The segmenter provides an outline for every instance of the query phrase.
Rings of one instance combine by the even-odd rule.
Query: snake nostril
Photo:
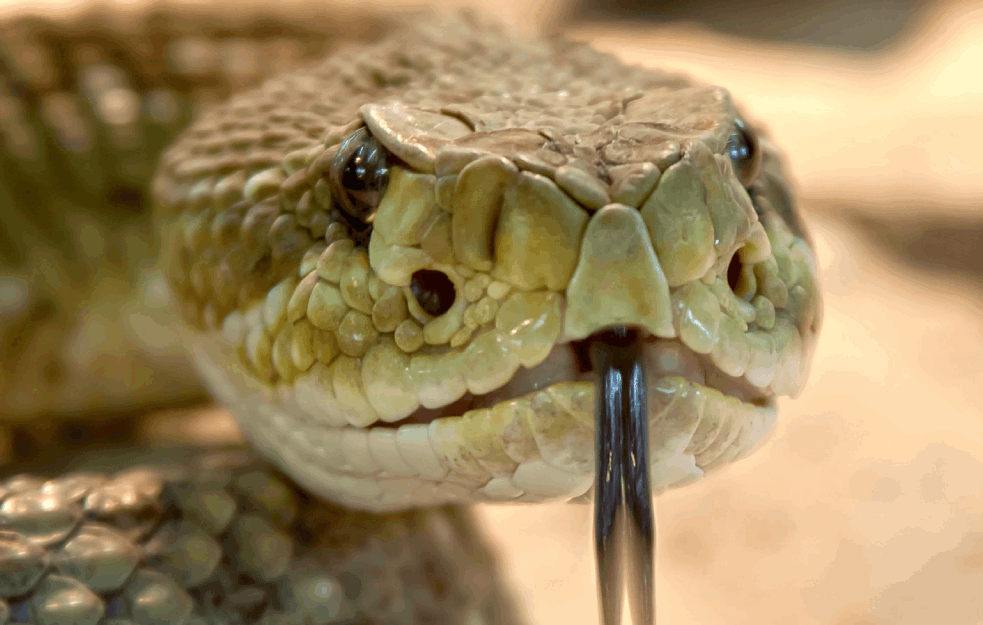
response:
[[[140,211],[147,203],[142,190],[138,188],[123,186],[119,186],[113,188],[107,192],[106,199],[109,206],[123,208],[132,212]]]
[[[456,291],[452,282],[443,272],[432,270],[419,270],[413,274],[410,286],[416,301],[425,312],[435,317],[442,315],[448,311],[455,301]]]
[[[728,266],[727,273],[727,281],[730,288],[733,292],[737,292],[743,267],[738,254],[735,253],[732,258]]]

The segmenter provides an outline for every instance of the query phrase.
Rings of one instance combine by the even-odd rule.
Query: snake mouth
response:
[[[254,353],[228,332],[194,335],[192,351],[211,392],[235,411],[246,435],[259,449],[319,495],[378,512],[405,506],[456,501],[536,502],[584,497],[595,482],[596,381],[600,372],[590,357],[590,340],[575,340],[562,334],[548,343],[521,323],[504,324],[471,340],[482,349],[463,351],[429,345],[421,355],[402,355],[392,341],[383,340],[361,359],[338,355],[329,366],[318,359],[306,371],[272,384],[256,377],[251,365]],[[659,492],[698,480],[707,472],[750,453],[775,424],[774,387],[754,387],[752,377],[734,378],[717,368],[718,354],[699,355],[682,333],[680,339],[662,339],[639,331],[635,342],[646,373],[652,491]],[[749,370],[754,370],[757,347],[750,346]],[[243,324],[252,328],[254,316],[243,315]],[[260,333],[249,329],[247,338]]]
[[[506,384],[485,394],[466,393],[452,403],[436,408],[420,408],[401,420],[390,422],[376,422],[373,427],[397,428],[406,424],[427,424],[446,415],[462,415],[470,411],[491,408],[500,403],[518,399],[560,383],[568,382],[593,383],[598,373],[591,361],[589,351],[592,339],[557,343],[542,362],[530,368],[521,367]],[[696,387],[715,390],[725,397],[736,400],[749,407],[766,407],[773,396],[742,378],[735,378],[720,370],[707,355],[698,354],[678,339],[665,339],[644,332],[638,336],[639,347],[650,380],[671,377],[683,379]]]

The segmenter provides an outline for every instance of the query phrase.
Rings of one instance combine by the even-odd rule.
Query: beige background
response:
[[[957,226],[979,224],[983,178],[983,6],[969,3],[939,4],[895,44],[873,55],[777,43],[756,43],[683,25],[664,27],[594,23],[564,26],[571,35],[637,63],[675,68],[730,88],[788,153],[816,240],[826,295],[826,320],[810,385],[798,400],[783,402],[780,423],[770,442],[756,455],[693,486],[658,497],[658,623],[813,623],[853,625],[983,622],[983,355],[982,279],[965,270],[961,257],[940,257],[933,270],[907,262],[904,240],[891,247],[857,224],[857,214],[888,223],[920,224],[931,217]],[[482,507],[481,514],[533,623],[597,623],[589,506]],[[526,30],[560,27],[552,18],[560,0],[497,2],[487,8]],[[214,412],[199,416],[217,438],[235,436],[225,416]],[[179,436],[166,422],[151,434],[156,441]],[[42,5],[59,11],[63,2]]]

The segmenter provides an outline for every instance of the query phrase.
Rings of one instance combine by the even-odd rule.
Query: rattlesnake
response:
[[[0,585],[14,618],[58,623],[56,593],[75,592],[93,624],[105,615],[150,623],[140,596],[174,622],[183,618],[339,622],[366,618],[462,620],[514,618],[481,547],[430,565],[430,587],[373,579],[314,538],[302,519],[347,514],[318,500],[388,515],[350,541],[357,551],[372,543],[376,559],[429,551],[437,537],[479,545],[453,511],[398,513],[404,508],[488,501],[530,502],[592,498],[595,478],[595,392],[588,338],[611,326],[639,329],[639,358],[647,370],[651,483],[656,491],[683,485],[748,453],[774,424],[776,396],[796,393],[803,385],[822,314],[815,264],[778,152],[739,112],[726,91],[671,74],[631,67],[580,44],[516,37],[471,15],[426,17],[375,43],[346,45],[297,71],[270,66],[266,83],[244,70],[237,83],[198,76],[187,100],[166,59],[188,38],[207,48],[215,38],[173,37],[174,24],[90,31],[58,49],[19,22],[8,28],[3,92],[4,190],[14,215],[0,232],[7,239],[11,320],[2,329],[20,348],[6,351],[4,401],[29,415],[55,411],[21,363],[39,364],[40,321],[63,340],[62,304],[105,279],[106,259],[118,254],[117,280],[130,289],[137,280],[133,258],[147,255],[145,197],[152,196],[163,275],[183,322],[177,329],[212,395],[231,408],[254,449],[277,469],[238,454],[188,461],[194,467],[130,470],[117,475],[10,481],[0,509],[6,564],[21,584]],[[308,29],[303,37],[267,46],[289,65],[322,51],[324,38]],[[203,111],[160,158],[151,188],[143,186],[156,159],[196,106]],[[129,555],[95,571],[95,544]],[[393,603],[369,605],[366,587],[379,584]],[[82,217],[59,219],[66,206],[82,204]],[[58,515],[40,513],[44,496]],[[329,537],[337,526],[321,523],[317,529]],[[233,86],[242,93],[215,105]]]

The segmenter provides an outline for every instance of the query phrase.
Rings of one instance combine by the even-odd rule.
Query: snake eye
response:
[[[728,140],[726,151],[732,162],[735,173],[742,184],[746,188],[750,187],[757,178],[761,168],[762,156],[757,140],[754,135],[741,119],[735,119],[735,128]]]
[[[442,315],[450,309],[454,302],[456,295],[454,285],[444,272],[432,270],[419,270],[413,274],[410,286],[413,294],[417,302],[424,311],[435,317]]]
[[[342,143],[331,165],[330,179],[332,190],[339,202],[342,211],[352,225],[359,230],[365,230],[371,225],[377,208],[386,189],[389,177],[389,155],[385,148],[364,128],[360,128]]]

